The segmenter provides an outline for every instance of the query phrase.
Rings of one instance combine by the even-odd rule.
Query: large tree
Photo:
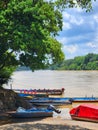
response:
[[[62,30],[62,20],[63,22],[62,15],[62,10],[67,7],[75,7],[79,6],[86,9],[87,11],[92,8],[91,7],[91,0],[0,0],[0,82],[1,84],[5,82],[5,80],[4,79],[8,80],[14,70],[16,66],[21,65],[29,67],[33,70],[40,69],[41,69],[49,65],[49,64],[53,64],[60,61],[64,60],[64,54],[62,51],[62,44],[57,41],[55,37],[55,36],[59,34],[57,33]],[[2,78],[3,80],[4,82],[2,82]]]

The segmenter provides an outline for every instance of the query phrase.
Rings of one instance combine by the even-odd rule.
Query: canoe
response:
[[[22,97],[32,98],[35,97],[49,97],[49,95],[45,94],[34,94],[36,95],[22,93],[18,93],[19,96]]]
[[[53,110],[49,110],[44,108],[37,109],[35,108],[27,110],[23,108],[19,107],[17,111],[10,112],[8,113],[11,117],[18,118],[27,118],[40,117],[49,117],[53,116]]]
[[[56,98],[48,97],[46,98],[34,98],[31,100],[29,100],[29,102],[34,104],[35,105],[46,105],[46,106],[50,104],[51,104],[55,106],[56,105],[67,105],[73,103],[67,99],[69,98]]]
[[[59,102],[57,103],[51,102],[53,103],[46,102],[48,103],[38,103],[40,102],[36,103],[38,102],[34,103],[33,104],[33,105],[40,106],[48,106],[48,105],[61,106],[69,105],[72,104],[68,101],[60,103]]]
[[[55,95],[62,95],[64,93],[65,89],[63,88],[59,89],[29,89],[31,90],[23,89],[14,89],[12,90],[18,93],[31,94],[33,95],[40,94]]]
[[[77,97],[69,98],[69,101],[72,101],[72,103],[79,102],[77,103],[87,102],[85,103],[89,102],[87,103],[94,102],[98,102],[98,97],[92,97],[94,96],[90,97]]]
[[[12,117],[17,118],[32,118],[39,117],[37,118],[44,117],[52,117],[53,116],[53,112],[57,112],[55,113],[60,114],[61,112],[61,111],[57,109],[52,105],[48,105],[48,107],[46,108],[38,108],[34,107],[30,109],[25,109],[21,107],[19,107],[16,111],[12,111],[7,113],[8,114]]]
[[[17,113],[17,112],[10,113],[11,116],[17,118],[32,118],[39,117],[37,118],[44,117],[52,117],[53,115],[53,111],[48,110],[46,111],[42,111],[28,112],[23,112],[25,113],[21,112]]]
[[[81,105],[80,105],[72,109],[71,109],[69,113],[70,113],[72,119],[75,120],[91,121],[92,122],[98,122],[98,106],[93,104],[83,104]]]

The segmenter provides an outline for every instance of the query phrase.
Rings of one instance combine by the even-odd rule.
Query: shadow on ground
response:
[[[25,123],[30,122],[34,122],[39,121],[46,118],[11,118],[7,117],[3,117],[1,118],[0,119],[0,126],[8,124],[18,123],[22,123],[27,122]]]
[[[9,126],[10,125],[4,126],[3,125],[0,129],[5,130],[88,130],[90,129],[79,127],[80,126],[76,126],[62,125],[57,125],[43,124],[38,124],[40,123],[34,124],[16,124],[18,123],[14,124]]]

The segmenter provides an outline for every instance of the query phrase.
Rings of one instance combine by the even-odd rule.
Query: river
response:
[[[8,88],[10,88],[11,84],[13,89],[38,89],[50,88],[54,89],[59,88],[65,88],[65,91],[64,96],[68,97],[85,96],[98,96],[98,71],[58,71],[44,70],[46,71],[41,70],[39,71],[32,72],[30,71],[20,71],[14,72],[14,74],[12,76],[13,82],[8,84],[7,87]]]

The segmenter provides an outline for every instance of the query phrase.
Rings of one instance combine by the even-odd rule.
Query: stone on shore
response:
[[[4,89],[0,89],[0,112],[11,111],[12,109],[12,111],[17,109],[17,108],[21,106],[22,107],[27,108],[25,109],[31,108],[31,104],[27,102],[24,98],[18,96],[18,94],[11,90]]]

